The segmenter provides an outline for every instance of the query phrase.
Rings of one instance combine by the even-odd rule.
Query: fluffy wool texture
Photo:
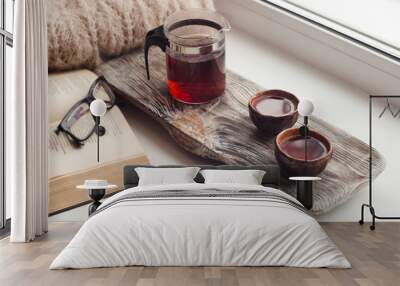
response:
[[[213,0],[48,0],[47,15],[48,43],[48,62],[50,71],[75,69],[76,68],[86,68],[93,69],[103,61],[126,53],[134,48],[142,46],[146,32],[164,23],[167,16],[179,10],[191,8],[203,8],[214,9]]]

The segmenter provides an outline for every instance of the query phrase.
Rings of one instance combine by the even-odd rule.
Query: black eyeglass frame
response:
[[[79,138],[72,133],[70,129],[67,125],[67,120],[75,111],[81,104],[86,103],[90,108],[90,104],[96,99],[93,93],[96,88],[100,83],[110,98],[110,101],[105,101],[107,107],[107,111],[111,109],[115,106],[116,102],[116,97],[110,86],[107,82],[104,76],[100,76],[93,82],[89,89],[87,96],[79,101],[73,105],[60,122],[55,132],[57,135],[61,132],[65,133],[70,140],[72,140],[72,143],[77,146],[80,146],[84,144],[84,142],[92,136],[96,129],[96,124],[93,127],[93,128],[85,138]],[[96,123],[96,117],[91,113],[93,119]]]

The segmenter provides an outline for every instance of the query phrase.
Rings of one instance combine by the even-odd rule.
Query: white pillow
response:
[[[205,169],[200,172],[204,178],[206,183],[230,183],[241,184],[258,185],[262,185],[262,180],[266,172],[261,170],[227,170],[209,169]]]
[[[157,185],[174,184],[195,183],[194,179],[198,173],[200,169],[199,167],[193,167],[171,168],[156,168],[136,167],[135,170],[139,176],[139,180],[138,185],[140,186]]]

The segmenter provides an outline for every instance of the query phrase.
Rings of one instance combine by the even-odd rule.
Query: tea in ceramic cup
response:
[[[283,131],[276,137],[275,144],[275,156],[279,164],[283,174],[290,176],[315,176],[321,173],[326,167],[333,154],[333,147],[329,140],[324,136],[316,131],[310,130],[309,135],[305,138],[301,133],[299,128],[290,128]]]
[[[292,127],[298,119],[298,113],[297,108],[299,101],[296,96],[288,92],[281,90],[266,90],[258,93],[250,99],[249,106],[249,114],[252,121],[261,132],[271,135],[275,135],[285,129]]]

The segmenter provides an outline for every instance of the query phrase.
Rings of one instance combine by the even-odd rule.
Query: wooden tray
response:
[[[276,164],[274,153],[274,137],[267,137],[260,134],[250,120],[247,105],[250,97],[263,88],[231,72],[227,71],[227,86],[225,95],[208,104],[195,106],[182,104],[172,100],[167,91],[166,82],[165,55],[153,48],[150,59],[151,75],[150,82],[146,78],[143,54],[141,50],[102,64],[96,72],[103,75],[119,92],[165,127],[179,146],[202,157],[230,164]],[[329,138],[333,145],[334,155],[324,172],[319,175],[323,179],[315,183],[313,214],[321,214],[327,212],[350,198],[353,193],[361,189],[368,181],[368,166],[369,149],[367,144],[337,128],[313,116],[310,120],[310,128],[316,130]],[[374,151],[374,178],[380,174],[385,168],[385,161],[381,154]],[[295,195],[295,184],[282,177],[282,189],[291,195]]]

